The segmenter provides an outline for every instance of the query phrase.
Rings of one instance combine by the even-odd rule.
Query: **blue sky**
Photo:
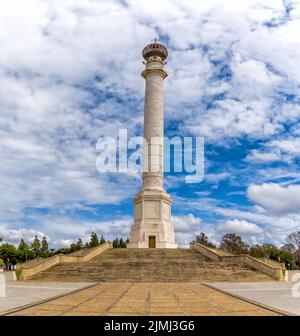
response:
[[[16,243],[22,236],[31,241],[34,235],[47,235],[52,246],[63,246],[80,237],[86,240],[92,231],[96,231],[111,239],[117,236],[127,236],[132,222],[132,198],[141,186],[141,178],[135,174],[98,174],[95,164],[97,156],[95,144],[100,136],[116,136],[120,128],[128,128],[129,135],[142,135],[144,79],[139,75],[143,68],[141,50],[154,36],[158,36],[169,50],[167,69],[169,76],[165,81],[165,135],[200,136],[205,138],[205,178],[201,184],[185,184],[183,175],[173,174],[166,176],[166,187],[173,199],[173,219],[178,243],[184,247],[197,232],[204,231],[216,242],[224,232],[239,232],[248,243],[272,242],[281,245],[289,232],[300,229],[300,174],[299,167],[300,145],[300,1],[259,0],[227,1],[215,0],[191,1],[162,0],[158,1],[54,0],[12,1],[0,3],[0,42],[1,48],[0,67],[0,234],[8,241]]]

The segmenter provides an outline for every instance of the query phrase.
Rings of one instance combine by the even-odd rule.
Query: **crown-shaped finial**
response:
[[[161,61],[165,61],[165,60],[168,56],[168,51],[166,47],[162,44],[160,43],[158,38],[157,37],[153,37],[155,38],[151,40],[151,43],[146,46],[143,50],[142,54],[145,60],[148,61],[148,59],[152,56],[157,56],[161,58]]]

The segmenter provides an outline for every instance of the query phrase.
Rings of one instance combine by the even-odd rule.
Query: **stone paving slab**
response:
[[[209,285],[227,292],[249,300],[252,300],[279,310],[285,311],[296,315],[300,315],[300,297],[294,297],[292,294],[292,287],[297,284],[292,282],[268,282],[256,283],[250,282],[246,283],[227,283],[223,282],[221,283],[210,283]],[[300,287],[298,284],[298,289],[297,291],[300,296]]]
[[[281,315],[275,312],[238,299],[229,295],[208,287],[200,283],[137,283],[133,284],[129,283],[102,283],[76,293],[70,294],[60,298],[16,312],[10,315],[29,316],[137,316],[229,316],[262,316]]]
[[[73,283],[56,283],[34,282],[12,281],[6,281],[6,297],[0,297],[0,315],[4,314],[19,307],[26,306],[38,302],[49,299],[69,293],[79,289],[86,288],[87,286],[91,286],[91,283],[87,284]]]

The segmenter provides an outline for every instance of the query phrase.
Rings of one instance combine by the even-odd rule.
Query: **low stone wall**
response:
[[[58,264],[65,263],[73,263],[86,262],[93,258],[102,253],[107,249],[112,248],[112,243],[105,243],[97,247],[92,249],[92,251],[84,256],[76,256],[61,254],[39,261],[35,264],[28,264],[24,263],[24,264],[17,265],[17,269],[19,276],[19,280],[28,280],[34,275],[38,273],[46,270]]]
[[[239,255],[235,255],[220,253],[217,249],[213,249],[205,246],[198,243],[191,243],[190,247],[195,249],[205,256],[215,261],[219,261],[235,263],[244,263],[252,268],[269,275],[276,280],[284,280],[284,275],[285,269],[278,264],[278,266],[271,265],[260,260],[245,254]]]
[[[191,248],[195,249],[201,253],[201,254],[210,259],[216,261],[220,261],[222,257],[216,250],[202,245],[198,243],[191,243],[190,246]]]

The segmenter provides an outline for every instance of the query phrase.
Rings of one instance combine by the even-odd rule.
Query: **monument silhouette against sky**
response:
[[[168,50],[160,43],[155,38],[154,42],[146,46],[143,50],[142,54],[145,60],[145,68],[141,74],[146,81],[144,111],[144,138],[145,140],[143,158],[143,181],[142,190],[134,197],[134,223],[131,228],[129,248],[176,248],[176,246],[173,227],[171,223],[171,198],[166,192],[163,187],[163,148],[164,125],[164,99],[163,84],[164,80],[168,75],[164,68],[165,62],[168,55]]]

